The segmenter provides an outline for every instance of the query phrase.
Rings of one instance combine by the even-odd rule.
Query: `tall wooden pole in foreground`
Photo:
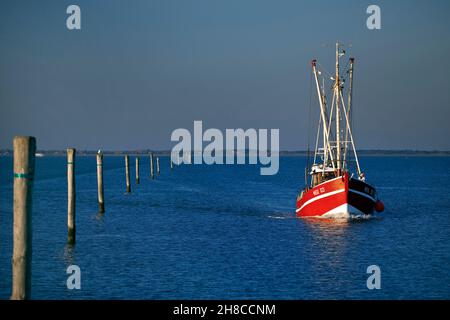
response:
[[[76,198],[75,187],[75,178],[74,174],[75,168],[75,158],[76,150],[72,148],[67,149],[67,171],[68,193],[68,244],[74,245],[76,236],[75,211]]]
[[[104,213],[105,211],[104,202],[104,198],[103,191],[104,193],[103,182],[103,154],[99,151],[96,156],[97,162],[97,171],[98,191],[98,192],[99,213]]]
[[[136,183],[139,184],[139,157],[136,157],[136,166],[135,171],[136,169]]]
[[[130,182],[129,167],[129,156],[127,155],[125,155],[125,160],[126,178],[126,192],[129,193],[131,192]]]
[[[31,288],[31,271],[32,249],[32,193],[35,163],[36,141],[34,137],[20,136],[16,136],[13,141],[14,155],[14,176],[13,225],[13,248],[12,271],[12,292],[11,299],[16,300],[22,300],[30,298]]]
[[[154,164],[153,153],[151,153],[150,156],[150,171],[151,179],[154,179]]]
[[[160,166],[159,157],[156,157],[156,161],[157,175],[161,174],[160,173]]]

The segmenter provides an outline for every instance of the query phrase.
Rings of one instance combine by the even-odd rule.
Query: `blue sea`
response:
[[[67,194],[66,157],[37,157],[33,197],[32,299],[450,299],[450,157],[371,156],[360,159],[367,181],[376,187],[387,210],[369,219],[335,220],[303,220],[295,217],[295,199],[304,182],[305,157],[281,157],[279,174],[272,176],[260,176],[258,165],[182,165],[170,170],[168,157],[161,157],[161,174],[154,180],[149,179],[149,158],[141,156],[140,184],[136,185],[132,166],[132,193],[126,195],[124,159],[118,156],[104,156],[105,214],[98,214],[95,156],[78,156],[76,166],[77,201],[76,206],[77,241],[74,247],[67,246]],[[11,293],[12,222],[12,157],[0,157],[0,299],[8,299]],[[81,270],[81,289],[69,290],[66,285],[68,265],[78,265]],[[378,265],[381,271],[381,289],[369,290],[366,284],[369,265]]]

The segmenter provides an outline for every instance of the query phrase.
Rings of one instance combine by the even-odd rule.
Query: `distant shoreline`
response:
[[[416,150],[360,150],[357,155],[364,156],[450,156],[450,151],[444,151],[438,150],[434,151]],[[106,156],[140,155],[147,155],[152,152],[155,155],[166,156],[170,156],[170,150],[136,150],[114,151],[105,150],[101,152]],[[66,150],[39,150],[36,152],[45,156],[66,156]],[[280,151],[280,156],[307,156],[307,151]],[[82,156],[90,156],[95,155],[98,151],[84,150],[77,150],[77,155]],[[0,152],[0,156],[12,156],[12,150],[6,149],[2,149]],[[313,156],[314,152],[312,150],[311,155]]]

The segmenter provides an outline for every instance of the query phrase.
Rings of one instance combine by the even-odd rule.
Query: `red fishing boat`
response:
[[[384,210],[384,205],[378,198],[376,189],[367,182],[364,174],[361,169],[356,150],[351,127],[353,74],[354,58],[350,58],[348,62],[348,69],[343,78],[340,73],[340,59],[346,54],[339,43],[336,43],[336,63],[334,77],[330,77],[332,83],[328,90],[332,93],[331,105],[328,106],[326,87],[322,71],[318,70],[318,60],[312,60],[312,71],[319,102],[320,114],[313,161],[311,167],[308,153],[308,163],[305,172],[305,182],[306,186],[299,194],[296,204],[296,214],[300,217],[349,217],[353,215],[370,215],[375,211],[380,212]],[[348,89],[344,92],[344,84],[348,81]],[[347,98],[345,102],[344,93]]]

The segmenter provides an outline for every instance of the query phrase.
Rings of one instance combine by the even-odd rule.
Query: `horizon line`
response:
[[[398,152],[426,153],[450,153],[450,150],[444,150],[436,149],[432,150],[418,149],[361,149],[356,152]],[[102,153],[126,153],[124,152],[133,153],[171,153],[173,150],[165,149],[124,149],[102,150],[100,149]],[[65,153],[68,148],[66,149],[37,149],[35,153]],[[314,150],[302,150],[279,150],[278,153],[314,153]],[[253,150],[245,149],[233,150],[221,149],[216,151],[229,152],[258,152],[258,150]],[[82,153],[97,153],[99,150],[83,149],[74,148],[78,151]],[[7,153],[12,153],[13,149],[0,149],[0,154]],[[203,150],[192,150],[191,153],[203,153]]]

